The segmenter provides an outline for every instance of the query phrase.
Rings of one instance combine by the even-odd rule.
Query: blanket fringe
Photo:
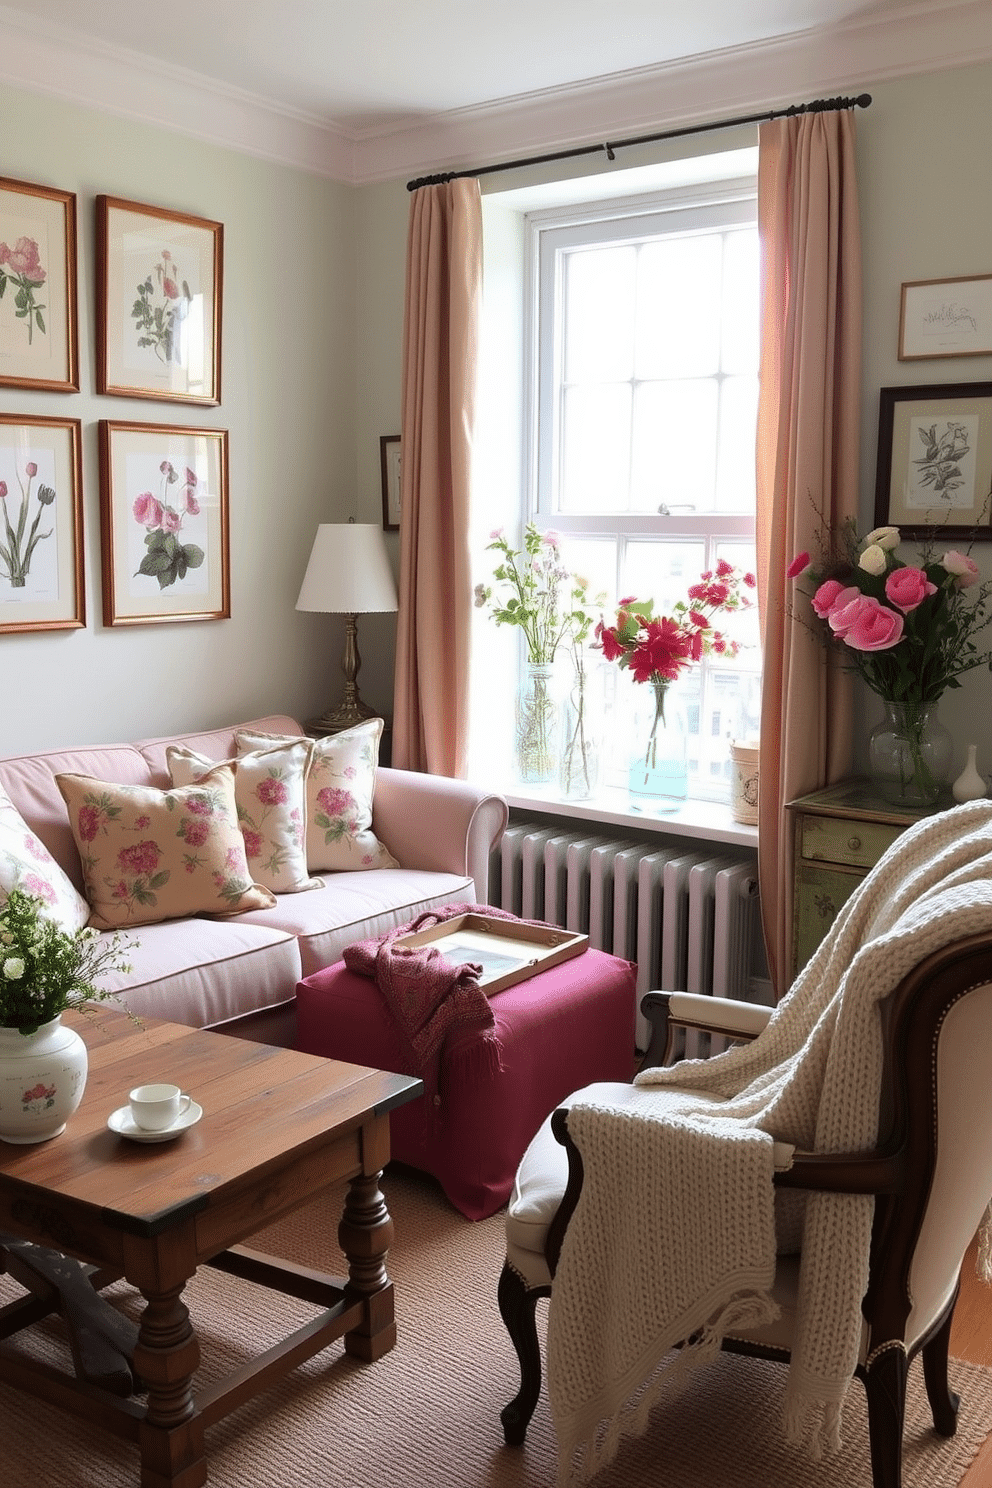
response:
[[[980,1279],[987,1284],[992,1285],[992,1201],[985,1210],[978,1232],[978,1245],[976,1261],[976,1272]]]

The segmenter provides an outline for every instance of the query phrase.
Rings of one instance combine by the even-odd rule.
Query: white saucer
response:
[[[202,1107],[192,1100],[188,1107],[174,1123],[165,1129],[155,1131],[142,1129],[136,1125],[131,1114],[130,1106],[126,1105],[116,1110],[108,1117],[107,1124],[110,1129],[121,1136],[140,1142],[164,1142],[176,1137],[199,1121],[203,1113]]]

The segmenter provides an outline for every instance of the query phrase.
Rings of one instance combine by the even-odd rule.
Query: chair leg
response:
[[[952,1308],[938,1332],[922,1349],[922,1356],[925,1385],[933,1417],[935,1432],[948,1438],[956,1433],[960,1396],[949,1388],[947,1368],[953,1312]]]
[[[867,1399],[873,1488],[901,1488],[901,1462],[908,1363],[905,1352],[899,1347],[890,1347],[880,1354],[863,1376]]]
[[[500,1313],[518,1357],[521,1376],[520,1391],[500,1412],[506,1445],[517,1446],[523,1443],[527,1427],[536,1407],[541,1388],[542,1364],[536,1326],[536,1305],[539,1298],[550,1295],[550,1287],[527,1289],[516,1271],[505,1263],[498,1284],[498,1302]]]

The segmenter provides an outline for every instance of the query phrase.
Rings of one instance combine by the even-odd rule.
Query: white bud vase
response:
[[[952,794],[956,802],[960,803],[983,798],[987,793],[987,782],[978,770],[976,764],[977,746],[969,743],[966,767],[952,784]]]

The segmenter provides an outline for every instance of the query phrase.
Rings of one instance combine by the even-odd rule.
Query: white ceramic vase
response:
[[[952,794],[956,802],[961,803],[985,797],[987,793],[987,783],[976,767],[977,746],[969,743],[967,761],[965,768],[952,784]]]
[[[88,1066],[86,1044],[75,1031],[63,1025],[59,1014],[30,1035],[22,1035],[17,1028],[0,1027],[0,1141],[17,1144],[37,1143],[61,1134],[65,1129],[68,1117],[77,1109],[83,1097]]]

